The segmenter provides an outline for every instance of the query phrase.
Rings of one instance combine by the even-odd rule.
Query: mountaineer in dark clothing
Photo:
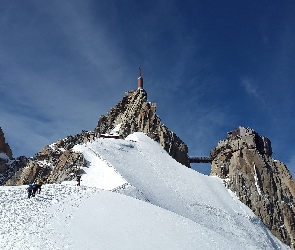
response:
[[[32,197],[35,197],[35,195],[38,189],[38,185],[37,184],[33,184],[32,187]]]
[[[28,188],[27,189],[28,194],[28,198],[32,198],[31,197],[33,193],[33,184],[29,184]]]
[[[37,193],[40,194],[41,192],[41,187],[43,183],[41,180],[37,179],[36,183],[35,184],[37,187]]]
[[[81,179],[81,175],[78,175],[77,178],[77,186],[80,186]]]

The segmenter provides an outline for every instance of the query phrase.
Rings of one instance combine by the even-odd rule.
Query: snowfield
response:
[[[82,177],[81,187],[77,187],[75,182],[66,182],[61,184],[43,185],[41,194],[31,199],[27,199],[26,186],[12,187],[0,187],[0,249],[72,249],[108,249],[112,250],[133,249],[167,249],[172,250],[211,249],[290,249],[275,238],[250,209],[239,201],[235,195],[225,188],[219,178],[206,176],[185,167],[174,160],[155,142],[142,133],[134,133],[124,140],[116,139],[100,138],[90,143],[75,146],[74,150],[83,153],[89,165],[84,168],[85,173]]]

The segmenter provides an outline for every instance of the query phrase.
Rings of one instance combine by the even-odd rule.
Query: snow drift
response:
[[[0,187],[1,210],[0,231],[0,249],[146,249],[290,249],[274,237],[249,208],[240,202],[234,194],[224,188],[220,178],[205,176],[178,163],[163,150],[160,145],[141,133],[134,133],[124,140],[118,139],[98,139],[90,143],[75,146],[74,150],[81,152],[88,162],[88,166],[84,168],[85,173],[82,177],[81,187],[76,187],[74,182],[68,182],[61,185],[44,185],[42,193],[33,199],[26,199],[25,187]]]

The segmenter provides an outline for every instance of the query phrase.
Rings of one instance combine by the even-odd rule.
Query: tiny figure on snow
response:
[[[32,198],[31,197],[33,194],[33,184],[29,184],[28,188],[27,189],[28,194],[28,198]]]
[[[43,182],[41,180],[37,179],[36,184],[37,189],[37,193],[40,194],[41,193],[41,189]]]
[[[80,186],[80,182],[83,181],[81,179],[81,175],[78,175],[77,178],[77,186]]]
[[[35,197],[35,195],[38,189],[38,186],[35,182],[32,186],[32,197]]]

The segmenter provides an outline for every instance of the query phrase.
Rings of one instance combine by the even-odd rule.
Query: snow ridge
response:
[[[71,250],[90,249],[118,250],[127,249],[167,249],[171,250],[218,249],[290,249],[276,239],[247,206],[240,202],[233,193],[224,188],[222,180],[216,177],[205,176],[184,166],[177,162],[158,144],[142,133],[135,133],[126,140],[120,139],[98,139],[89,143],[75,146],[75,150],[81,152],[87,161],[80,187],[76,186],[76,182],[66,182],[62,184],[44,185],[41,194],[31,199],[27,199],[25,186],[15,187],[0,187],[0,249],[8,250],[67,249]]]

